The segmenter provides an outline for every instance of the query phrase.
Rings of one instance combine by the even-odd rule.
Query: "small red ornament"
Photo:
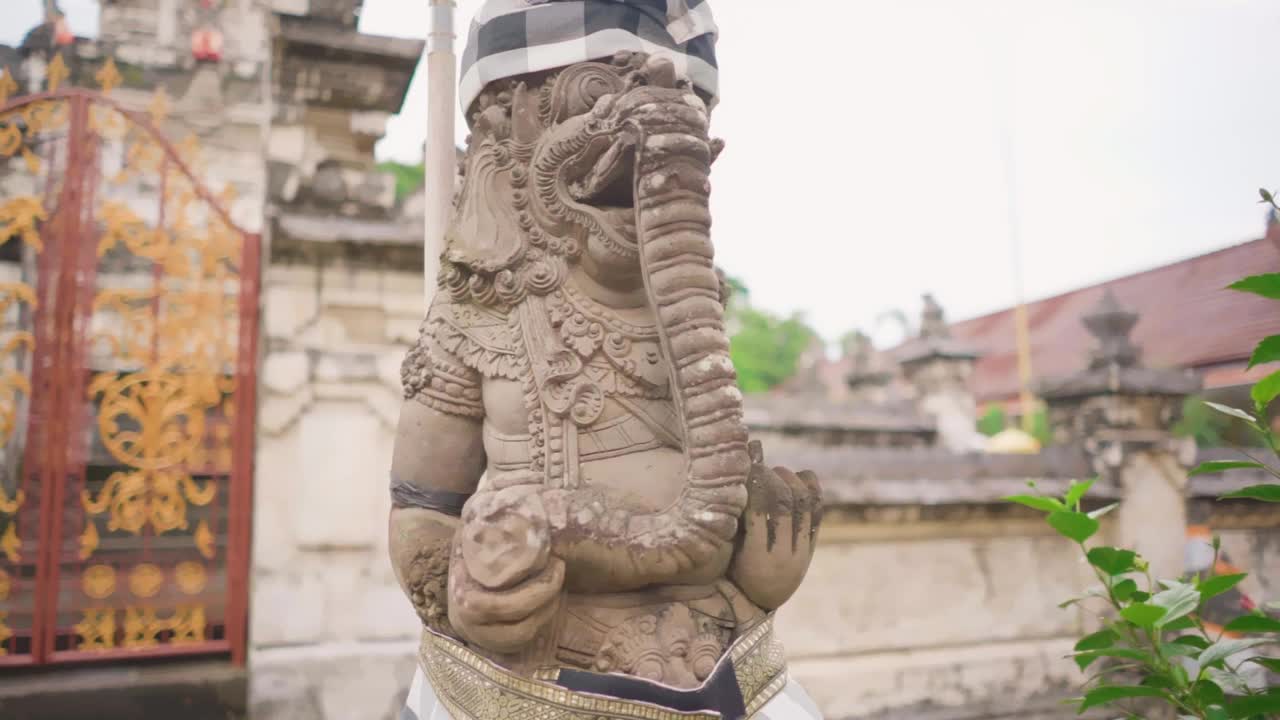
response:
[[[192,55],[197,61],[218,62],[222,59],[223,49],[223,36],[220,30],[208,28],[204,28],[192,32]]]
[[[59,16],[54,23],[54,41],[57,46],[65,46],[73,44],[75,40],[74,34],[70,29],[65,17]]]

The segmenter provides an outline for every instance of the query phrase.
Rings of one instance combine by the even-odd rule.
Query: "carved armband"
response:
[[[421,327],[418,343],[408,352],[401,369],[402,381],[405,399],[412,399],[443,413],[475,419],[483,419],[484,413],[481,392],[481,375],[473,368],[467,366],[453,353],[445,350],[438,337],[453,330],[434,308]]]

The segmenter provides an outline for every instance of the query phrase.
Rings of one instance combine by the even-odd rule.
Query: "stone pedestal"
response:
[[[1200,389],[1200,379],[1187,371],[1150,369],[1140,364],[1140,349],[1131,342],[1129,335],[1139,316],[1121,307],[1109,290],[1095,310],[1083,320],[1098,342],[1086,370],[1075,375],[1043,384],[1042,394],[1048,404],[1055,443],[1083,443],[1101,483],[1111,484],[1123,497],[1115,514],[1113,543],[1136,550],[1150,562],[1155,578],[1172,578],[1182,575],[1186,537],[1186,470],[1194,462],[1195,448],[1192,438],[1175,438],[1170,429],[1177,423],[1184,398]]]

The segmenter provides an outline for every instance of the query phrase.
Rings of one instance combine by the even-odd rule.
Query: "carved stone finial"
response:
[[[872,356],[874,352],[874,346],[869,336],[861,330],[857,330],[847,337],[842,349],[846,357],[850,359],[851,375],[863,375],[871,369]]]
[[[791,391],[810,394],[826,393],[827,388],[822,376],[822,370],[825,365],[826,355],[826,347],[821,338],[814,336],[810,341],[808,346],[798,359],[795,374],[789,384]]]
[[[1163,442],[1179,415],[1183,398],[1201,389],[1201,379],[1191,371],[1173,368],[1146,367],[1140,361],[1140,348],[1131,340],[1131,333],[1140,318],[1138,313],[1121,305],[1109,287],[1098,304],[1082,321],[1096,340],[1085,369],[1066,377],[1047,379],[1040,384],[1038,395],[1046,401],[1056,442],[1063,443],[1108,437],[1110,442],[1121,436],[1126,443],[1148,446],[1153,442]]]
[[[942,339],[950,337],[950,330],[946,322],[944,310],[931,293],[924,293],[923,298],[923,308],[920,322],[919,333],[921,338],[937,338]]]
[[[1110,288],[1107,288],[1102,299],[1092,312],[1083,318],[1083,322],[1097,341],[1097,345],[1092,352],[1090,360],[1090,369],[1097,369],[1112,365],[1123,367],[1137,367],[1141,353],[1140,347],[1132,342],[1130,335],[1139,318],[1139,314],[1122,306]]]

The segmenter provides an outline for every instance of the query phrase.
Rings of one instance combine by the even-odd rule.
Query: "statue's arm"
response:
[[[396,576],[424,623],[436,631],[454,634],[448,620],[447,589],[449,562],[463,504],[474,492],[485,468],[482,427],[483,407],[480,396],[481,380],[477,373],[464,367],[437,345],[426,323],[422,335],[406,359],[401,372],[406,398],[401,410],[395,443],[390,480],[392,503],[389,526],[389,549]]]

